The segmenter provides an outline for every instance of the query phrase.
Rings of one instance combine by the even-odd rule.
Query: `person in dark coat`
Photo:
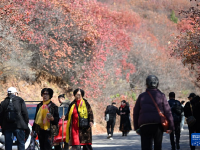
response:
[[[141,137],[141,146],[142,150],[152,150],[153,143],[154,141],[154,150],[160,150],[162,149],[162,145],[163,129],[161,122],[161,118],[155,105],[150,95],[151,94],[154,99],[160,110],[165,116],[167,119],[169,123],[169,127],[167,131],[167,133],[171,133],[174,128],[173,118],[172,115],[170,107],[167,100],[165,96],[158,88],[159,82],[158,78],[154,75],[150,75],[146,78],[146,82],[147,88],[145,93],[140,94],[136,102],[134,109],[133,119],[134,121],[134,129]]]
[[[45,88],[41,90],[41,95],[43,99],[43,101],[38,104],[36,110],[36,112],[32,129],[32,132],[35,132],[38,136],[39,141],[40,145],[40,150],[51,150],[52,148],[52,141],[53,137],[58,133],[54,133],[58,130],[52,130],[54,129],[50,127],[57,127],[59,119],[58,107],[51,101],[51,99],[53,96],[53,90],[50,88]],[[33,136],[33,133],[32,134]]]
[[[92,150],[92,127],[94,122],[93,113],[93,112],[89,103],[85,98],[83,98],[85,93],[83,90],[78,88],[79,89],[74,90],[73,94],[75,98],[74,101],[71,102],[69,106],[68,112],[65,117],[65,118],[68,122],[67,121],[66,134],[66,142],[68,146],[72,146],[72,149],[75,150],[80,150],[81,148],[81,146],[83,146],[83,150]],[[88,125],[88,127],[84,127],[84,128],[79,127],[80,122],[79,119],[79,115],[82,119],[83,118],[87,119]],[[68,149],[68,148],[66,145],[66,149]],[[78,108],[78,112],[77,110]]]
[[[25,132],[27,129],[30,133],[28,126],[29,119],[27,109],[24,100],[20,97],[16,96],[18,95],[18,93],[15,87],[11,87],[7,89],[8,94],[8,98],[7,96],[3,102],[2,100],[1,107],[0,120],[2,121],[1,124],[2,129],[5,136],[5,149],[8,150],[12,150],[13,140],[13,136],[16,136],[18,145],[18,150],[25,150]],[[7,114],[9,103],[13,103],[15,111],[15,116],[16,118],[14,122],[12,122],[8,121]]]
[[[191,116],[195,116],[193,114],[194,107],[195,109],[195,106],[196,102],[197,104],[196,99],[193,99],[197,96],[196,95],[195,93],[190,93],[189,97],[188,95],[189,102],[186,103],[184,107],[184,114],[186,118],[187,118]],[[195,125],[193,126],[188,126],[189,132],[189,142],[191,150],[195,150],[195,146],[192,146],[191,143],[191,134],[195,132]]]
[[[181,115],[183,111],[183,109],[181,103],[177,100],[175,100],[175,94],[174,92],[170,92],[169,95],[169,100],[168,102],[170,106],[174,122],[175,132],[173,130],[170,134],[170,140],[172,148],[172,150],[174,150],[177,148],[177,150],[181,149],[180,148],[179,142],[180,140],[180,134],[181,128],[180,130]],[[176,144],[175,144],[174,137],[175,134],[176,138]],[[175,147],[175,146],[176,145],[176,148]]]
[[[127,105],[125,100],[122,100],[121,102],[121,106],[119,107],[120,119],[120,131],[122,131],[122,136],[127,136],[128,132],[133,129],[131,127],[130,117],[129,119],[130,113],[130,109]]]
[[[198,133],[200,133],[200,114],[199,116],[200,112],[200,96],[196,96],[194,99],[195,103],[196,102],[193,114],[196,120],[195,128],[195,132]]]
[[[117,107],[116,108],[116,103],[114,102],[112,102],[112,104],[107,106],[105,113],[105,118],[108,113],[109,117],[109,120],[107,120],[107,132],[108,136],[107,138],[112,140],[114,128],[116,120],[116,114],[120,115],[119,114],[119,111]]]

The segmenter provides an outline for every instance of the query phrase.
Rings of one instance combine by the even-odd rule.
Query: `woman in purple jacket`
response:
[[[140,94],[136,102],[134,109],[134,113],[133,117],[134,123],[134,129],[141,137],[141,146],[142,150],[152,150],[152,146],[153,142],[151,141],[154,141],[154,150],[160,150],[162,149],[162,145],[163,129],[161,123],[161,118],[155,105],[148,92],[151,94],[158,106],[160,110],[166,117],[169,122],[169,128],[166,133],[171,133],[172,130],[174,130],[173,118],[172,116],[170,107],[167,100],[165,96],[158,88],[159,82],[158,78],[154,75],[149,75],[146,80],[146,82],[147,88],[145,93]]]

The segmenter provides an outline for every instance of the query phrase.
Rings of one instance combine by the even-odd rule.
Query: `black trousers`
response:
[[[176,143],[180,144],[179,143],[180,139],[180,122],[174,122],[174,124],[175,130],[170,133],[170,141],[173,149],[174,148],[175,150],[175,146],[174,135],[176,136]]]
[[[191,143],[191,134],[195,132],[195,131],[194,127],[188,127],[189,131],[189,142],[191,150],[195,150],[195,146],[192,146]]]
[[[150,125],[145,125],[140,128],[141,142],[141,149],[144,150],[152,150],[153,144],[154,141],[154,150],[162,150],[162,143],[163,133],[163,129],[161,124],[148,124]]]
[[[40,150],[51,150],[52,148],[52,139],[50,135],[50,131],[42,130],[38,131],[40,132],[38,135],[38,137],[40,145]]]
[[[108,121],[107,124],[107,134],[111,134],[112,137],[113,135],[115,123],[115,119],[116,121],[115,117],[114,119]]]

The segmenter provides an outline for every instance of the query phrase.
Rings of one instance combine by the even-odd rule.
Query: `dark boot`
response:
[[[127,132],[125,132],[124,135],[127,136]]]
[[[171,146],[171,150],[176,150],[175,147],[175,142],[173,142],[173,144]]]
[[[122,136],[124,136],[124,132],[122,132]]]
[[[180,148],[180,147],[179,143],[176,143],[176,146],[177,150],[181,149]]]

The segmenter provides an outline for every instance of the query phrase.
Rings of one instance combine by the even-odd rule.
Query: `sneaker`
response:
[[[110,136],[110,140],[113,140],[112,136],[111,138]]]
[[[108,139],[110,139],[111,135],[110,133],[107,138]]]

